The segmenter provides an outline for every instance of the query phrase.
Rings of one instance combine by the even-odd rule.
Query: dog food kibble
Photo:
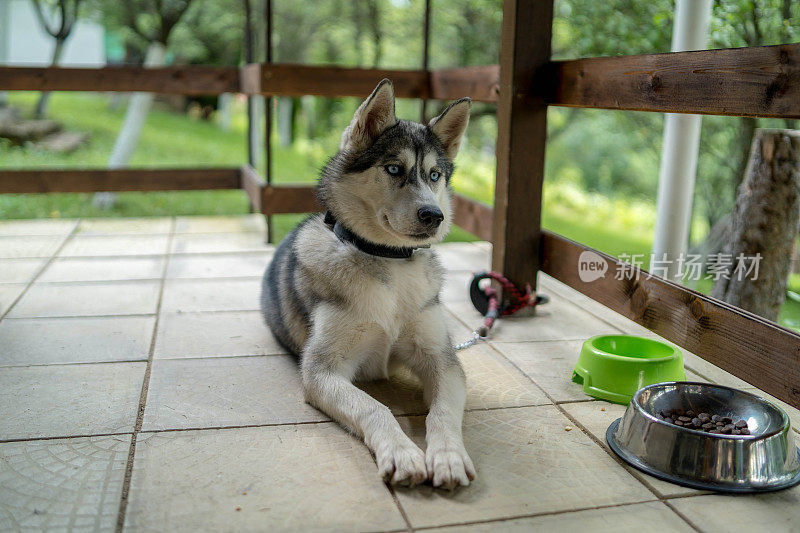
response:
[[[667,422],[679,426],[715,434],[740,435],[749,435],[750,433],[747,422],[744,420],[733,421],[733,419],[727,416],[722,416],[705,412],[696,413],[691,410],[676,409],[672,410],[663,409],[657,413],[658,417]]]

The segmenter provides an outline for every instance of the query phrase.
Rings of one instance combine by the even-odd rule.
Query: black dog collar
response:
[[[359,250],[367,254],[378,257],[397,259],[410,259],[416,247],[395,247],[378,244],[368,241],[357,235],[336,220],[331,211],[326,211],[324,220],[325,224],[329,226],[337,237],[343,242],[348,242],[352,244]]]

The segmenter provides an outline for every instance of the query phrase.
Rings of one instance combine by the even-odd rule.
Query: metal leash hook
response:
[[[455,351],[459,351],[470,347],[476,344],[480,340],[485,340],[486,337],[481,337],[477,331],[473,331],[471,338],[465,341],[455,345],[453,347]]]
[[[507,278],[496,272],[481,272],[474,275],[469,288],[470,298],[475,309],[484,315],[484,324],[472,332],[472,338],[453,346],[456,351],[462,350],[472,346],[481,340],[486,340],[497,318],[510,315],[525,307],[534,307],[548,302],[549,298],[544,295],[535,295],[529,283],[526,287],[525,294],[518,290]],[[499,283],[508,297],[508,303],[500,307],[498,292],[491,284],[481,289],[480,282],[485,279],[490,279]]]

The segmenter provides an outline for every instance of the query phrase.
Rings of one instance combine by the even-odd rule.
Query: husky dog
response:
[[[454,159],[468,123],[471,103],[467,97],[453,103],[427,125],[396,118],[393,85],[384,79],[358,109],[342,136],[338,152],[325,166],[319,184],[319,198],[328,213],[309,217],[281,242],[264,276],[261,303],[266,322],[279,341],[298,357],[306,400],[361,437],[374,454],[381,476],[395,484],[413,485],[429,479],[436,486],[451,488],[469,484],[476,472],[462,442],[462,420],[465,401],[465,377],[447,331],[439,298],[445,272],[430,244],[443,240],[451,224],[450,183]],[[354,380],[386,379],[397,365],[404,365],[422,380],[428,409],[425,453],[405,434],[388,408],[352,384]]]

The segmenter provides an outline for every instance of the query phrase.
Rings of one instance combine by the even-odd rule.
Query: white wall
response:
[[[0,9],[0,17],[4,11],[10,15],[6,25],[10,31],[8,37],[8,50],[5,58],[8,64],[35,66],[45,66],[50,64],[54,43],[54,39],[41,28],[30,0],[0,0],[0,2],[9,4],[5,10]],[[103,66],[106,62],[104,46],[104,30],[98,23],[80,19],[75,25],[67,41],[60,65],[65,66]]]

